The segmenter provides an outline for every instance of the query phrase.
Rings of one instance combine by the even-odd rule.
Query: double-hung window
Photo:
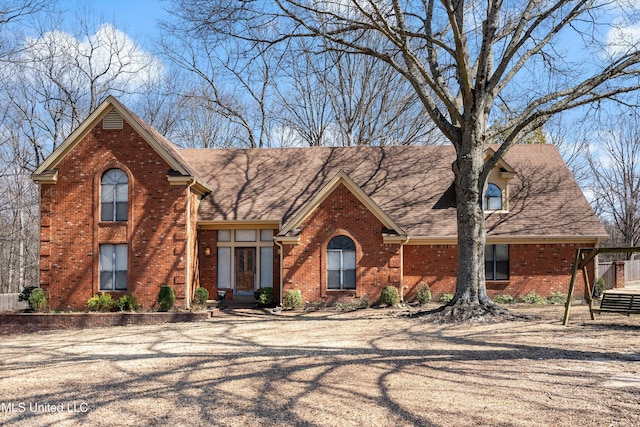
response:
[[[105,244],[100,246],[100,291],[126,291],[127,287],[127,254],[128,250],[126,244]]]
[[[495,184],[489,183],[485,192],[483,202],[483,208],[486,210],[491,210],[493,211],[502,209],[502,192],[500,188]]]
[[[329,243],[327,249],[327,288],[331,290],[352,289],[356,288],[356,249],[353,240],[346,236],[335,236]]]
[[[486,280],[509,280],[509,246],[502,244],[491,244],[485,246],[485,276]]]
[[[100,221],[127,221],[128,213],[128,179],[126,174],[120,169],[110,169],[103,174],[101,181],[101,191],[100,195],[101,201],[101,210]]]

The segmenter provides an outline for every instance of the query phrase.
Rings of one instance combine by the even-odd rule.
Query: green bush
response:
[[[548,298],[547,296],[547,302],[554,305],[558,305],[566,303],[567,295],[561,292],[554,292],[556,293],[552,293]]]
[[[452,301],[454,297],[454,294],[450,293],[444,293],[446,294],[442,294],[439,300],[439,301],[443,302],[448,303]]]
[[[598,278],[595,283],[594,285],[593,292],[593,298],[597,298],[601,297],[606,288],[606,284],[604,279],[602,278]]]
[[[39,288],[36,286],[26,286],[19,295],[18,297],[18,301],[23,302],[29,302],[29,299],[31,294],[33,290]]]
[[[175,303],[176,298],[174,290],[171,286],[161,286],[159,291],[158,302],[160,307],[160,311],[166,312],[172,309]]]
[[[542,305],[546,304],[546,299],[539,295],[534,291],[533,291],[520,298],[520,302],[527,304],[538,305]]]
[[[92,297],[87,301],[88,310],[94,312],[108,312],[112,310],[115,304],[115,302],[112,298],[111,294],[105,293],[103,292],[98,295]]]
[[[394,306],[398,304],[400,300],[398,289],[394,286],[386,286],[382,291],[380,297],[380,304],[387,306]]]
[[[45,292],[40,288],[36,288],[31,290],[29,298],[29,304],[32,310],[36,312],[43,312],[46,308],[47,303],[46,296]]]
[[[207,289],[202,287],[198,287],[195,291],[195,298],[197,302],[204,305],[207,301],[209,298],[209,293]]]
[[[511,304],[515,302],[515,298],[513,296],[504,294],[506,295],[496,295],[493,299],[493,301],[497,304]]]
[[[131,312],[135,312],[140,308],[140,304],[136,304],[136,297],[132,295],[124,295],[116,300],[114,304],[117,309],[123,312],[127,311]]]
[[[303,308],[303,303],[301,293],[299,290],[290,290],[283,296],[283,307],[289,309]]]
[[[258,296],[257,300],[260,305],[265,305],[265,306],[274,304],[275,299],[274,295],[274,291],[272,287],[264,287],[259,290]]]
[[[422,282],[421,282],[417,289],[416,294],[416,299],[420,305],[424,305],[430,302],[432,297],[431,293],[430,288],[426,283]]]

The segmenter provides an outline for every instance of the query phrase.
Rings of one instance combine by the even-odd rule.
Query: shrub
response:
[[[272,287],[264,287],[259,290],[258,297],[257,297],[259,305],[271,305],[273,304],[275,300],[274,295],[274,291]]]
[[[123,312],[128,311],[132,312],[136,311],[140,308],[140,304],[136,304],[136,297],[132,295],[124,295],[116,300],[114,304],[116,308]]]
[[[567,295],[561,292],[554,292],[556,293],[552,293],[548,298],[547,296],[547,302],[551,304],[557,305],[566,303]]]
[[[539,295],[534,291],[533,291],[520,298],[520,302],[527,304],[539,305],[543,305],[546,304],[546,299]]]
[[[382,291],[380,297],[380,304],[388,306],[394,306],[398,304],[400,300],[398,289],[394,286],[386,286]]]
[[[105,293],[103,292],[98,295],[93,296],[88,300],[87,304],[89,311],[96,312],[108,312],[112,310],[115,304],[115,301],[113,301],[111,294]]]
[[[594,285],[593,292],[593,298],[597,298],[601,297],[603,293],[606,288],[606,284],[604,279],[602,278],[598,278],[595,283]]]
[[[31,294],[33,290],[39,288],[36,286],[26,286],[19,295],[18,297],[18,301],[23,302],[29,302],[29,299]]]
[[[511,304],[515,302],[515,298],[513,296],[504,294],[506,295],[496,295],[493,299],[493,301],[497,304]]]
[[[197,302],[204,305],[207,301],[209,298],[209,293],[207,289],[202,287],[198,287],[195,291],[195,298]]]
[[[45,309],[47,304],[46,295],[44,291],[40,288],[36,288],[31,290],[29,298],[29,304],[32,310],[36,312],[43,312]]]
[[[426,283],[422,282],[421,282],[416,292],[416,299],[420,305],[424,305],[430,302],[430,301],[432,297],[431,292],[429,287]]]
[[[160,308],[160,311],[166,312],[170,310],[174,306],[176,298],[174,290],[171,286],[161,286],[159,293],[158,300]]]
[[[290,290],[284,295],[283,302],[283,307],[290,309],[303,308],[303,303],[301,294],[299,290]]]
[[[454,294],[450,293],[444,293],[446,294],[442,294],[439,300],[439,301],[443,302],[448,303],[452,301],[454,297]]]
[[[354,311],[360,309],[368,308],[370,303],[364,298],[360,298],[352,301],[346,302],[338,302],[334,304],[335,310],[348,312],[349,311]]]

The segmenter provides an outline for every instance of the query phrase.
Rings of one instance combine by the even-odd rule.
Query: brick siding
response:
[[[545,298],[555,292],[567,293],[571,276],[573,260],[577,248],[581,246],[576,244],[510,244],[509,249],[509,262],[510,278],[505,281],[487,281],[487,291],[490,297],[498,295],[509,295],[519,298],[533,291]],[[457,245],[405,245],[404,250],[404,281],[405,301],[411,301],[415,296],[416,288],[422,281],[429,285],[433,296],[436,300],[442,293],[455,293],[457,252]],[[574,292],[574,298],[583,298],[582,273],[579,271]],[[593,282],[593,261],[588,268],[590,279]]]
[[[351,301],[357,298],[363,298],[372,303],[378,300],[381,290],[387,285],[400,286],[400,253],[398,244],[384,244],[382,240],[382,223],[343,185],[339,185],[312,213],[301,225],[300,245],[284,245],[283,262],[283,292],[293,289],[300,290],[303,300],[313,303],[318,302],[334,303],[338,301]],[[338,234],[350,237],[356,245],[356,289],[343,291],[327,290],[326,283],[326,252],[329,241]]]
[[[57,310],[80,310],[86,307],[87,300],[99,291],[99,244],[128,243],[128,293],[136,296],[144,308],[154,306],[161,285],[173,285],[179,304],[184,303],[186,272],[186,192],[184,186],[171,186],[167,180],[168,164],[125,122],[123,130],[103,130],[100,121],[58,165],[58,183],[41,185],[41,286],[46,292],[50,307]],[[99,192],[101,175],[110,168],[121,168],[129,176],[129,215],[127,223],[100,223],[99,218],[100,197]],[[121,292],[114,292],[114,297],[121,296]]]

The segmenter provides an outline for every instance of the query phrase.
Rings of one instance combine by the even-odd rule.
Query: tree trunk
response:
[[[458,237],[458,266],[456,292],[451,304],[480,304],[484,305],[490,302],[486,292],[484,262],[484,254],[486,235],[482,205],[482,198],[484,182],[479,182],[483,167],[484,148],[482,144],[470,140],[474,135],[463,135],[462,148],[454,165],[456,196]]]

